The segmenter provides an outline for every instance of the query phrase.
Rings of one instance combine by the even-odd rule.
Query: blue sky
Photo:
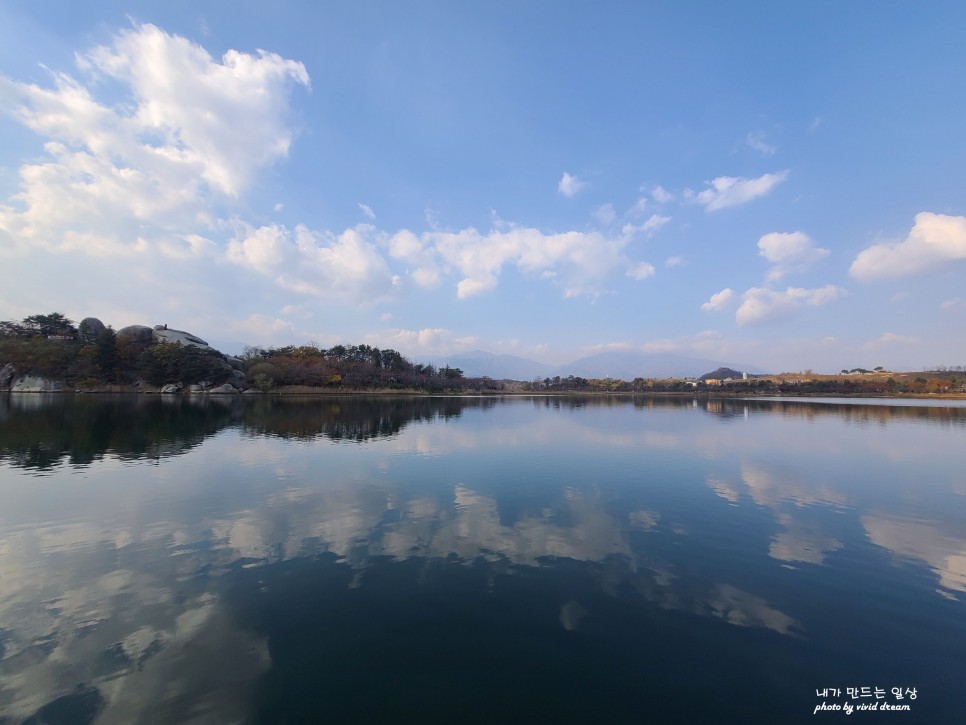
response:
[[[0,320],[57,310],[76,320],[91,315],[115,326],[168,323],[233,352],[248,344],[369,343],[424,360],[479,348],[557,363],[606,349],[662,351],[747,363],[776,372],[882,366],[899,369],[966,364],[966,161],[964,97],[966,7],[959,3],[567,3],[545,2],[136,3],[4,3],[0,13]]]

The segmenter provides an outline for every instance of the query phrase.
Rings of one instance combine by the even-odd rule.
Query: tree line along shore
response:
[[[460,368],[413,362],[395,350],[364,345],[339,345],[326,349],[313,345],[274,347],[246,347],[240,356],[225,355],[191,333],[162,326],[133,325],[116,330],[93,317],[76,324],[59,312],[0,322],[0,390],[31,392],[164,392],[219,393],[252,392],[308,393],[394,392],[471,394],[558,393],[649,393],[737,395],[933,396],[966,397],[966,371],[942,370],[917,373],[855,370],[829,376],[810,372],[728,378],[716,370],[698,379],[638,377],[632,380],[571,376],[519,381],[466,376]]]

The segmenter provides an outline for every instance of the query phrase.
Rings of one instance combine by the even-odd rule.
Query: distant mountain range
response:
[[[451,356],[441,360],[431,361],[435,364],[461,368],[467,377],[489,377],[495,379],[509,379],[525,381],[557,376],[566,377],[571,375],[586,378],[618,378],[630,381],[638,377],[668,378],[673,377],[698,377],[716,369],[725,367],[752,374],[759,374],[765,371],[755,367],[712,359],[692,357],[670,353],[644,353],[629,351],[611,351],[598,353],[558,366],[547,365],[527,358],[505,354],[498,355],[480,350]]]

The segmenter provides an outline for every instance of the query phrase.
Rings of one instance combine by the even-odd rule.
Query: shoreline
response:
[[[17,391],[8,389],[0,391],[0,395],[116,395],[161,396],[172,399],[182,397],[197,399],[208,397],[222,399],[243,396],[251,397],[272,396],[338,397],[342,396],[415,397],[602,397],[644,397],[761,399],[808,398],[903,400],[966,400],[966,393],[907,393],[887,394],[865,393],[790,393],[746,391],[567,391],[563,390],[545,391],[505,390],[452,390],[432,391],[416,389],[342,389],[338,390],[300,386],[285,387],[265,392],[252,389],[232,393],[222,392],[188,392],[162,393],[160,389],[117,385],[108,385],[89,388]]]

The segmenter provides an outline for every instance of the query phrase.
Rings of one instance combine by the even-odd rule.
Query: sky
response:
[[[192,332],[228,353],[247,345],[372,344],[424,361],[478,349],[557,364],[605,350],[665,352],[744,363],[773,372],[883,366],[900,371],[966,364],[966,44],[966,5],[958,2],[605,2],[601,3],[517,2],[85,2],[38,0],[0,4],[0,320],[58,311],[77,321],[91,315],[115,327],[163,324]]]

